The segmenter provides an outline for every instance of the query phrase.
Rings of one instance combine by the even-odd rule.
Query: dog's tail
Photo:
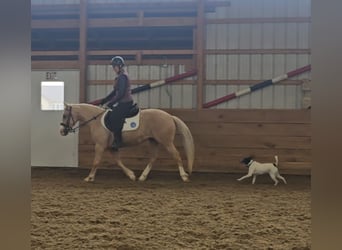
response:
[[[277,168],[278,164],[278,157],[279,156],[275,155],[275,162],[274,164]]]

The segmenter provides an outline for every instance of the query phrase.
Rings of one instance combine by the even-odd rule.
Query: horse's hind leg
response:
[[[167,146],[166,145],[166,150],[170,153],[177,162],[179,170],[180,175],[182,179],[184,182],[188,182],[189,180],[188,174],[185,171],[183,165],[182,160],[178,151],[174,145],[173,143]]]
[[[143,171],[139,178],[139,181],[145,181],[148,175],[152,168],[153,163],[154,163],[157,158],[158,154],[159,145],[158,143],[153,141],[154,142],[150,142],[150,146],[152,155],[148,164]]]
[[[104,148],[101,146],[97,144],[95,146],[95,155],[93,163],[93,166],[88,176],[88,177],[85,178],[84,181],[89,182],[93,182],[95,179],[96,172],[99,165],[101,161],[102,156],[104,151]]]

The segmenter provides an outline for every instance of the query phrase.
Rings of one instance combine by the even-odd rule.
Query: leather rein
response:
[[[74,125],[75,123],[75,121],[72,114],[72,108],[73,107],[69,106],[67,108],[68,113],[67,122],[65,123],[60,123],[61,126],[63,126],[65,134],[66,133],[74,133],[80,128],[84,126],[94,120],[95,120],[106,111],[107,110],[105,110],[97,115],[92,117],[92,118],[83,122],[79,124],[79,126],[72,128],[74,127],[70,126],[70,121],[71,119]]]

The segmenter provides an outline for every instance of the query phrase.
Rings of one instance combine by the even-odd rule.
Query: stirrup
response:
[[[111,149],[114,151],[118,151],[120,147],[121,148],[122,147],[122,143],[121,142],[118,146],[118,143],[115,141],[114,141],[111,146]]]

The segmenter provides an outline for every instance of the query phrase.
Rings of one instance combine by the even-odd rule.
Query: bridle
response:
[[[79,124],[79,126],[72,128],[74,127],[70,126],[70,121],[71,119],[74,125],[75,123],[75,121],[72,114],[72,106],[68,106],[66,110],[67,112],[68,110],[68,115],[66,124],[62,122],[62,123],[59,124],[64,127],[64,133],[67,134],[71,132],[71,133],[75,133],[77,129],[78,129],[84,126],[90,122],[97,119],[97,118],[105,112],[107,111],[105,110],[97,115],[88,120],[83,122],[84,123]]]
[[[73,129],[70,125],[70,121],[71,119],[74,125],[75,123],[75,121],[72,114],[72,108],[71,106],[67,106],[66,109],[67,112],[68,110],[68,115],[66,124],[62,122],[61,124],[60,122],[61,127],[62,125],[64,129],[64,133],[66,134],[70,132],[75,133],[75,129]]]

